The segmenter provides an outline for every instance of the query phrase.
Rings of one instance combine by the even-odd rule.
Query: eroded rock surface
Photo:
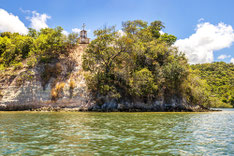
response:
[[[30,103],[48,103],[61,102],[61,101],[65,102],[72,101],[73,105],[75,100],[78,106],[79,105],[87,103],[88,99],[87,89],[85,83],[82,67],[82,55],[87,45],[79,45],[74,49],[70,52],[68,56],[61,56],[58,60],[51,63],[45,64],[41,64],[32,69],[27,69],[25,68],[18,71],[10,71],[4,75],[1,75],[0,86],[0,102],[1,106],[13,104],[22,105]],[[62,87],[58,91],[58,86]]]
[[[31,69],[24,68],[17,71],[10,70],[3,74],[0,74],[0,110],[24,110],[47,111],[100,111],[104,112],[115,111],[124,111],[128,112],[145,111],[207,111],[209,110],[201,106],[192,106],[187,104],[185,99],[176,97],[172,97],[168,103],[164,99],[148,103],[141,102],[139,101],[131,102],[127,100],[120,102],[106,99],[104,104],[99,104],[92,101],[92,98],[88,91],[85,81],[84,74],[82,67],[82,56],[87,45],[78,45],[75,49],[71,50],[68,56],[61,55],[59,59],[46,64],[41,64]]]

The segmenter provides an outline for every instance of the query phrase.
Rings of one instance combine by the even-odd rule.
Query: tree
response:
[[[71,48],[75,45],[77,34],[71,34],[67,40],[62,33],[63,29],[60,27],[58,27],[53,29],[52,28],[48,28],[42,29],[38,32],[36,30],[29,28],[29,31],[28,35],[21,35],[18,33],[3,32],[0,36],[0,65],[6,67],[13,66],[21,62],[26,59],[28,59],[30,63],[28,64],[34,64],[34,65],[38,62],[42,61],[43,62],[48,62],[55,58],[58,58],[60,54],[65,53],[69,50],[66,48]]]
[[[69,48],[71,48],[75,45],[77,44],[77,40],[79,35],[80,34],[76,33],[73,32],[69,34],[67,38],[68,40]]]
[[[197,74],[202,78],[200,79],[206,80],[208,84],[208,88],[211,92],[213,97],[218,99],[219,103],[220,104],[215,107],[227,107],[234,106],[233,100],[234,98],[234,65],[230,63],[220,62],[213,62],[215,63],[210,63],[191,65],[192,69],[197,70]]]
[[[38,36],[38,34],[36,30],[32,28],[27,28],[29,29],[28,36],[33,38],[37,38]]]
[[[159,31],[164,27],[160,21],[153,22],[148,26],[146,21],[137,20],[133,21],[123,22],[123,30],[127,34],[123,36],[119,36],[114,27],[101,29],[95,31],[96,38],[89,45],[83,57],[83,69],[88,72],[86,76],[86,81],[89,88],[98,102],[101,97],[102,104],[106,101],[113,100],[119,101],[124,100],[133,101],[137,100],[146,103],[151,103],[157,100],[164,99],[168,101],[175,97],[179,98],[188,97],[188,103],[196,102],[201,103],[205,101],[207,103],[211,102],[207,96],[202,97],[202,94],[194,94],[197,92],[193,89],[198,89],[203,86],[203,82],[198,88],[192,87],[195,80],[190,77],[192,73],[185,57],[184,54],[179,53],[177,49],[171,46],[176,39],[176,37],[167,34],[161,35]]]
[[[150,28],[150,29],[152,33],[153,37],[158,38],[160,37],[160,31],[164,28],[166,27],[161,23],[163,22],[160,21],[155,21],[151,23]]]
[[[147,22],[145,22],[141,20],[135,20],[133,21],[127,21],[122,23],[123,29],[124,31],[131,34],[135,34],[142,29],[146,28],[147,26]]]

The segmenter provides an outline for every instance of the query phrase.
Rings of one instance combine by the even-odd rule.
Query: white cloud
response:
[[[31,13],[31,11],[29,10],[25,10],[21,8],[18,9],[23,13]]]
[[[227,25],[223,23],[219,23],[218,25],[214,25],[207,22],[205,23],[201,23],[197,25],[196,32],[189,37],[190,38],[181,39],[176,41],[175,46],[177,46],[179,50],[185,53],[189,60],[189,63],[193,64],[200,63],[206,63],[214,61],[213,56],[213,52],[225,48],[230,47],[234,41],[234,31],[231,25]]]
[[[204,21],[204,18],[200,18],[198,21],[199,23]]]
[[[126,33],[122,30],[118,30],[118,35],[121,37],[126,35]]]
[[[165,34],[165,31],[164,33],[161,29],[159,32],[161,35]]]
[[[81,29],[77,28],[73,28],[72,31],[72,32],[76,33],[80,33]]]
[[[233,63],[234,65],[234,58],[231,58],[230,63]]]
[[[63,34],[67,36],[70,35],[68,34],[70,33],[65,30],[63,30],[62,33]]]
[[[21,34],[26,34],[28,33],[28,29],[27,28],[24,24],[19,18],[19,17],[12,14],[13,13],[8,13],[6,10],[2,9],[0,9],[0,32],[13,32],[11,33],[17,32]]]
[[[28,17],[27,19],[31,21],[30,27],[37,30],[38,31],[43,28],[47,28],[48,26],[46,22],[47,22],[47,20],[51,18],[51,17],[46,14],[45,13],[41,14],[35,11],[32,11],[32,17]]]
[[[223,54],[219,56],[218,55],[218,59],[223,60],[227,58],[230,58],[232,56],[230,55],[223,55]]]

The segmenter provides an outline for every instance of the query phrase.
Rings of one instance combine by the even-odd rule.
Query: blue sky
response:
[[[86,23],[88,31],[90,30],[89,36],[93,39],[92,31],[105,25],[116,25],[120,30],[122,21],[140,19],[150,22],[157,20],[161,20],[166,27],[163,31],[164,32],[175,35],[178,39],[182,40],[175,45],[182,47],[180,49],[189,51],[187,56],[196,63],[200,63],[216,61],[224,61],[229,62],[234,56],[234,47],[232,43],[234,42],[234,37],[232,29],[234,26],[234,15],[233,13],[234,1],[232,0],[155,0],[0,0],[0,8],[15,16],[18,16],[20,21],[25,24],[26,27],[30,27],[32,22],[32,16],[40,16],[44,14],[48,17],[45,23],[50,27],[62,26],[66,31],[71,32],[75,28],[81,28],[82,24]],[[1,13],[0,15],[0,32],[1,30],[1,22],[3,26],[4,21],[1,21]],[[209,32],[205,30],[214,30],[204,35],[200,32]],[[32,13],[32,11],[36,11],[37,15]],[[218,33],[218,34],[214,35],[211,33]],[[221,45],[216,46],[218,42]],[[222,21],[223,25],[219,25]],[[208,40],[204,41],[205,37]],[[224,55],[221,58],[220,55]],[[194,35],[191,39],[190,37]],[[195,42],[200,42],[196,44]]]

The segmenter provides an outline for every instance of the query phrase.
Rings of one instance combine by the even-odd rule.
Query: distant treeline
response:
[[[211,91],[212,95],[212,97],[217,97],[221,103],[219,106],[219,107],[226,106],[234,106],[234,64],[230,63],[220,62],[216,62],[212,63],[207,63],[203,64],[191,65],[192,69],[197,70],[197,72],[200,76],[202,79],[206,80],[209,86],[209,90]]]

